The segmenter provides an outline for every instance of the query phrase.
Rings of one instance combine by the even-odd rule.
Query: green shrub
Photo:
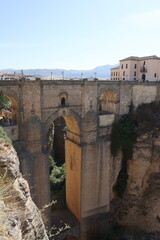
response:
[[[113,127],[112,125],[111,142],[111,152],[114,157],[115,157],[120,149],[122,152],[122,164],[121,169],[117,178],[116,184],[113,187],[113,191],[116,192],[119,197],[122,198],[122,197],[127,185],[128,174],[127,173],[127,161],[132,158],[134,143],[135,145],[137,135],[135,129],[135,120],[134,120],[132,115],[132,111],[128,111],[130,112],[126,115],[122,116],[118,121],[114,122]]]
[[[5,95],[2,93],[4,92],[0,92],[0,109],[5,108],[10,108],[11,107],[11,103],[9,98]]]
[[[50,164],[51,172],[50,176],[51,190],[57,191],[62,189],[63,184],[64,186],[65,178],[65,164],[61,165],[62,166],[57,166],[55,162],[51,156],[50,157]]]
[[[136,110],[135,112],[134,110],[133,118],[136,123],[136,131],[138,136],[140,136],[148,132],[153,131],[156,129],[160,129],[160,101],[155,101],[153,102],[139,105]]]
[[[4,127],[0,127],[0,138],[3,138],[6,142],[11,143],[12,143],[11,139],[9,138],[3,128]]]
[[[119,150],[122,150],[123,155],[123,159],[127,160],[128,159],[132,157],[133,150],[133,146],[136,141],[135,122],[130,114],[129,114],[122,116],[118,121],[114,122],[114,123],[112,127],[111,140],[111,152],[113,156],[116,156]]]
[[[123,155],[122,160],[122,166],[118,176],[117,179],[115,186],[114,185],[113,190],[117,193],[119,197],[122,197],[126,187],[127,183],[128,176],[127,171],[127,161],[132,158],[133,151],[133,147],[136,141],[137,136],[140,136],[148,132],[156,133],[157,130],[160,130],[160,101],[155,101],[153,102],[139,105],[135,111],[132,102],[130,106],[129,112],[128,114],[123,116],[117,121],[113,123],[111,137],[111,152],[114,157],[116,156],[119,150],[121,150]]]

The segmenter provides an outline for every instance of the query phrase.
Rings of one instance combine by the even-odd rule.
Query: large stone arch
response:
[[[80,134],[81,132],[80,117],[75,111],[67,109],[59,109],[59,110],[50,115],[45,124],[45,136],[47,136],[47,132],[52,123],[59,117],[63,117],[66,123],[66,127],[65,148],[65,152],[66,174],[66,202],[67,206],[74,215],[79,219],[80,219],[81,215],[81,148],[80,144],[81,140]]]
[[[79,129],[79,130],[77,129],[75,133],[79,134],[80,137],[81,127],[81,118],[74,110],[70,109],[67,109],[64,108],[60,109],[51,114],[47,119],[44,124],[45,132],[45,137],[52,123],[57,118],[61,116],[67,119],[67,115],[69,118],[69,116],[73,118],[77,124],[77,125]],[[71,130],[70,126],[69,129]]]

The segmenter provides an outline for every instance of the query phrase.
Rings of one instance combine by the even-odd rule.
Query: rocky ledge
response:
[[[112,210],[114,221],[123,226],[145,232],[150,233],[160,233],[160,134],[158,130],[156,136],[149,133],[142,136],[137,139],[137,142],[134,147],[133,156],[127,163],[127,169],[128,175],[127,186],[122,198],[114,197],[112,204]]]
[[[0,137],[0,240],[49,240],[42,220],[41,215],[38,209],[32,200],[30,193],[29,187],[27,182],[22,176],[19,170],[19,161],[16,153],[11,143],[6,143],[4,139]]]

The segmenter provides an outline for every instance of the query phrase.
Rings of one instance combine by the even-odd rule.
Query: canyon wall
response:
[[[129,160],[127,164],[127,169],[128,175],[127,186],[122,198],[120,198],[115,195],[113,198],[111,208],[112,216],[115,222],[126,227],[142,231],[149,232],[160,232],[160,133],[157,128],[156,131],[147,133],[143,135],[138,138],[133,150],[133,154],[132,159]],[[117,157],[113,159],[113,163],[112,170],[113,168],[112,179],[112,186],[114,185],[120,169],[120,165],[121,153],[119,153]],[[116,168],[113,166],[116,165]]]
[[[0,138],[0,240],[30,240],[28,239],[37,240],[48,240],[45,228],[42,220],[41,215],[38,209],[32,200],[30,193],[29,187],[27,181],[24,179],[19,170],[19,161],[16,153],[11,143],[7,143],[3,138]]]

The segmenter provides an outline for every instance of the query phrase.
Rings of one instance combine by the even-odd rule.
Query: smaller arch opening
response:
[[[19,130],[18,115],[19,117],[18,110],[18,105],[15,99],[10,95],[6,94],[1,91],[0,92],[0,127],[4,127],[6,129],[4,129],[10,139],[11,139],[14,146],[17,152],[21,151],[20,150],[19,139]]]
[[[0,94],[0,125],[4,127],[9,126],[13,126],[17,125],[18,106],[14,98],[10,96],[6,95],[1,91]]]
[[[61,105],[62,107],[66,105],[66,101],[64,97],[62,97],[61,100]]]

